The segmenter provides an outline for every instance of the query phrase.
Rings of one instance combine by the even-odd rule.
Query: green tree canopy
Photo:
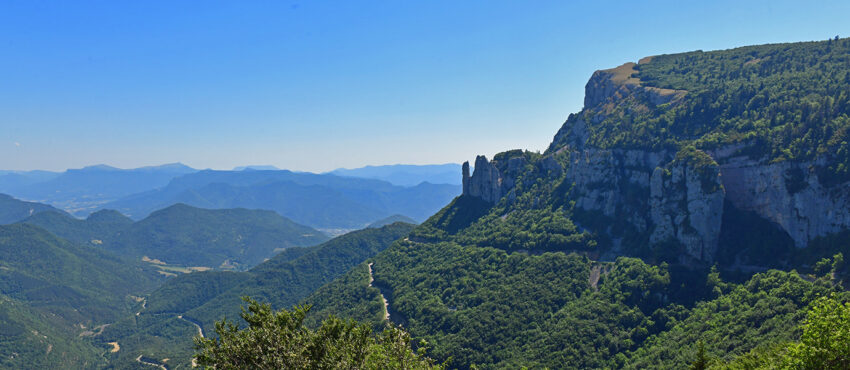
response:
[[[806,322],[803,326],[803,331],[800,342],[791,345],[787,352],[785,364],[788,368],[809,369],[847,369],[850,365],[850,303],[842,303],[833,295],[819,299],[815,302],[809,312]]]
[[[316,330],[305,327],[303,322],[311,306],[295,306],[292,311],[285,310],[273,311],[269,304],[263,304],[246,297],[247,309],[243,306],[241,316],[249,326],[243,329],[226,319],[216,323],[217,338],[196,338],[196,360],[199,365],[221,369],[239,369],[243,368],[266,369],[298,368],[323,369],[441,369],[444,365],[435,365],[433,361],[424,355],[424,342],[416,352],[411,347],[409,334],[398,328],[388,328],[375,337],[370,327],[351,320],[344,320],[331,316]]]

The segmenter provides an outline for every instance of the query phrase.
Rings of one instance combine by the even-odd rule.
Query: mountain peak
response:
[[[121,169],[111,166],[104,164],[95,164],[97,165],[93,165],[82,167],[84,168],[79,169],[79,171],[120,171]]]
[[[248,165],[246,166],[238,166],[233,168],[233,171],[277,171],[282,169],[272,165]]]
[[[195,169],[184,164],[179,162],[175,162],[173,163],[169,163],[160,165],[152,166],[146,166],[135,169],[137,170],[157,170],[180,171],[196,171]]]

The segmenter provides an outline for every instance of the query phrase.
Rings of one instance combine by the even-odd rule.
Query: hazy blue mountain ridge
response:
[[[395,214],[402,214],[418,221],[424,220],[462,191],[459,186],[443,184],[439,185],[424,183],[411,187],[396,186],[380,180],[354,178],[323,174],[257,170],[243,171],[222,171],[206,170],[176,178],[163,188],[132,195],[106,204],[102,208],[115,209],[136,219],[144,217],[152,211],[177,203],[183,203],[202,208],[244,208],[273,210],[297,222],[317,228],[330,229],[359,229],[377,220]]]
[[[461,178],[459,175],[461,168],[461,164],[449,163],[450,164],[428,165],[408,165],[402,164],[375,166],[368,166],[351,169],[342,168],[331,171],[329,173],[341,176],[374,179],[386,181],[395,185],[406,186],[414,186],[423,182],[427,182],[435,184],[444,184],[461,185]]]
[[[9,193],[17,197],[49,204],[65,210],[76,215],[85,216],[102,204],[129,195],[164,186],[175,177],[197,171],[180,163],[153,166],[131,169],[120,169],[104,165],[91,166],[80,169],[70,169],[44,182],[32,183],[9,189]]]

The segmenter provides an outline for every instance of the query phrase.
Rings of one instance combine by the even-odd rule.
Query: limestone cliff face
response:
[[[850,183],[826,187],[818,178],[814,169],[825,164],[825,157],[816,161],[767,163],[738,153],[746,152],[747,142],[705,152],[692,148],[673,151],[596,147],[589,143],[593,126],[607,119],[616,103],[642,109],[640,105],[675,103],[688,92],[645,87],[633,76],[635,64],[629,63],[614,69],[595,72],[586,87],[585,108],[582,114],[571,115],[559,130],[546,154],[534,163],[529,163],[526,157],[517,156],[491,161],[482,156],[476,158],[474,174],[470,176],[468,163],[464,163],[464,194],[481,198],[494,204],[504,197],[509,201],[514,197],[516,181],[529,168],[539,172],[531,175],[563,177],[565,182],[573,184],[569,191],[569,198],[586,217],[602,217],[610,224],[625,222],[631,230],[610,227],[592,232],[608,235],[617,250],[626,233],[644,235],[651,248],[678,248],[680,262],[712,263],[716,256],[723,220],[724,202],[756,214],[779,225],[801,249],[815,238],[850,229]],[[553,154],[568,158],[568,163],[555,161]]]
[[[711,262],[717,249],[723,214],[723,204],[726,199],[735,207],[752,212],[779,225],[801,249],[815,238],[850,229],[850,182],[826,188],[817,178],[814,169],[826,161],[764,163],[739,154],[748,144],[733,145],[708,152],[713,163],[706,168],[694,168],[691,164],[673,159],[675,154],[662,151],[621,150],[592,148],[587,142],[590,135],[589,126],[604,120],[613,104],[635,104],[634,96],[642,94],[650,104],[675,103],[688,92],[640,86],[640,81],[632,77],[635,65],[628,63],[619,67],[594,73],[586,86],[585,111],[589,111],[592,122],[587,122],[578,115],[570,117],[555,136],[550,150],[569,151],[572,159],[567,175],[576,185],[576,206],[585,210],[600,212],[610,218],[627,220],[638,232],[648,232],[651,247],[672,242],[680,244],[688,257]]]
[[[586,148],[571,151],[571,164],[566,176],[575,183],[574,198],[577,207],[589,211],[596,211],[612,219],[626,220],[639,232],[648,232],[650,245],[654,248],[672,241],[681,245],[689,258],[711,263],[717,250],[723,215],[723,206],[725,199],[739,209],[750,211],[779,225],[794,240],[796,247],[805,248],[812,239],[850,229],[850,183],[826,188],[818,179],[814,169],[824,161],[764,163],[744,157],[722,156],[735,148],[725,148],[709,153],[717,163],[710,168],[698,170],[689,164],[675,162],[671,153],[650,151]]]
[[[649,243],[656,245],[670,241],[678,242],[684,249],[685,257],[708,262],[712,262],[717,251],[720,231],[725,193],[717,172],[716,163],[708,178],[703,177],[704,168],[699,170],[687,164],[676,161],[664,168],[657,167],[651,175],[649,204],[650,208],[650,217],[653,227]],[[687,262],[681,257],[682,262]]]
[[[798,248],[806,247],[811,239],[850,229],[850,183],[829,187],[823,186],[813,170],[825,160],[798,162],[785,162],[766,164],[743,157],[731,157],[721,160],[721,169],[728,198],[732,204],[741,209],[752,211],[764,218],[774,222],[782,227],[794,241]]]
[[[684,251],[683,262],[693,259],[711,262],[717,250],[725,195],[719,177],[716,172],[705,181],[703,177],[705,169],[701,171],[687,163],[674,160],[672,153],[635,150],[615,150],[586,148],[570,152],[570,167],[566,174],[567,181],[572,181],[575,185],[573,195],[576,207],[586,211],[597,212],[611,220],[624,220],[633,227],[636,232],[649,234],[650,248],[668,247],[671,242],[682,246]],[[615,239],[622,236],[614,232],[610,235]]]

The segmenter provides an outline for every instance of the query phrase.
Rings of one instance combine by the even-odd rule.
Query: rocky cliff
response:
[[[751,158],[746,143],[724,146],[710,150],[699,150],[692,146],[674,149],[597,147],[590,142],[591,130],[605,130],[594,126],[608,119],[620,104],[630,110],[646,110],[661,104],[676,104],[687,95],[686,91],[642,86],[640,80],[634,77],[635,63],[629,63],[614,69],[597,71],[586,85],[585,108],[580,114],[571,115],[556,134],[551,147],[534,163],[529,163],[526,157],[517,156],[489,161],[483,156],[476,157],[474,174],[469,175],[468,163],[464,165],[464,194],[495,204],[505,197],[509,200],[518,178],[526,171],[546,167],[574,185],[567,195],[576,209],[612,221],[626,221],[629,231],[607,227],[592,231],[606,235],[615,242],[615,249],[626,250],[640,246],[619,246],[626,233],[642,235],[650,249],[665,248],[678,250],[680,262],[702,261],[710,264],[716,257],[723,219],[724,203],[755,214],[780,226],[800,249],[806,247],[811,240],[850,228],[850,182],[826,187],[814,171],[828,160],[825,156],[812,161],[769,161],[765,158]],[[568,159],[561,163],[552,158],[557,155]]]
[[[485,156],[477,156],[475,163],[473,176],[469,176],[469,163],[464,161],[463,168],[463,194],[480,198],[490,203],[494,203],[502,197],[502,184],[503,180],[500,172],[496,166],[487,160]]]
[[[816,174],[815,169],[824,162],[825,157],[814,161],[764,163],[742,156],[721,158],[721,170],[723,183],[727,190],[727,199],[735,206],[741,209],[754,212],[760,216],[777,224],[789,235],[798,248],[806,247],[811,240],[845,230],[850,229],[850,182],[830,187],[823,185]]]

